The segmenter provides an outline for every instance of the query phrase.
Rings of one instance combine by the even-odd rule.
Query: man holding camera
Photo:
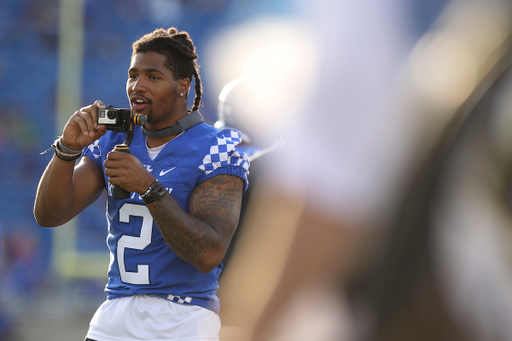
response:
[[[220,327],[217,292],[222,260],[238,222],[242,195],[247,187],[248,160],[234,148],[241,140],[240,132],[229,129],[220,131],[204,123],[198,111],[202,92],[194,45],[188,34],[172,28],[155,30],[134,43],[126,90],[132,111],[147,116],[147,121],[143,127],[134,127],[128,153],[116,150],[116,146],[122,145],[127,135],[116,131],[115,124],[98,124],[98,111],[106,109],[101,100],[74,113],[66,124],[62,136],[54,144],[55,154],[42,176],[35,199],[34,214],[40,226],[52,227],[64,224],[97,199],[104,189],[108,193],[107,214],[109,232],[107,242],[111,254],[106,291],[108,299],[97,311],[91,322],[86,340],[104,341],[119,340],[217,340]],[[187,112],[187,98],[193,76],[195,80],[195,98],[192,110]],[[128,198],[118,200],[113,190],[118,187],[128,192]],[[83,154],[81,161],[76,166],[74,161]]]

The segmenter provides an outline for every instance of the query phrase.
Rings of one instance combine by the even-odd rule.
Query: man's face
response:
[[[152,52],[138,53],[133,56],[130,67],[128,71],[128,78],[126,88],[131,107],[134,111],[141,114],[145,114],[148,118],[147,128],[153,130],[163,128],[172,124],[185,113],[176,113],[176,103],[179,96],[178,89],[178,82],[174,79],[173,72],[164,66],[166,61],[166,57],[160,53]]]

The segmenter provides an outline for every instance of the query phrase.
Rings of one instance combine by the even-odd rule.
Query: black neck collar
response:
[[[177,122],[173,125],[168,127],[153,131],[147,130],[143,125],[141,128],[144,135],[148,137],[155,138],[162,138],[170,136],[179,134],[188,129],[200,123],[205,122],[202,116],[198,110],[196,110],[189,113],[183,117],[177,120]]]

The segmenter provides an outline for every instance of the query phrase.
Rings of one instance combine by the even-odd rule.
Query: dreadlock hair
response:
[[[179,32],[176,28],[172,27],[167,30],[161,28],[145,35],[131,45],[133,49],[132,58],[137,53],[156,52],[166,56],[166,62],[165,66],[172,71],[176,80],[186,78],[190,79],[195,78],[195,96],[192,111],[197,110],[203,103],[201,102],[202,90],[202,85],[199,74],[199,66],[196,60],[198,56],[195,51],[195,47],[189,34],[185,31]]]

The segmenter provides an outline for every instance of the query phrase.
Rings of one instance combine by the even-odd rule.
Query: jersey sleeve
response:
[[[243,179],[245,183],[244,193],[248,186],[249,163],[247,154],[236,149],[236,146],[242,142],[241,132],[233,129],[225,129],[218,133],[213,140],[207,153],[204,157],[201,164],[197,167],[203,172],[199,179],[200,182],[217,175],[226,174],[237,176]]]
[[[100,168],[102,167],[101,160],[101,152],[99,144],[99,140],[95,140],[92,144],[88,146],[83,149],[83,155],[88,157],[94,161]]]

